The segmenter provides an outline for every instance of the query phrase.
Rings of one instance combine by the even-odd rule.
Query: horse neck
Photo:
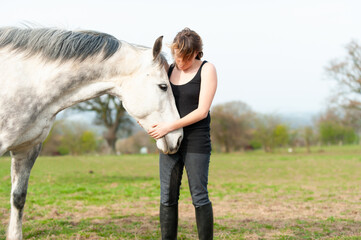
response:
[[[65,78],[64,83],[67,87],[60,87],[64,93],[61,96],[63,100],[59,106],[61,110],[76,104],[96,97],[108,93],[120,98],[122,97],[120,89],[123,82],[128,80],[139,68],[141,64],[139,53],[142,51],[124,41],[121,48],[110,58],[106,60],[94,58],[75,65],[69,63],[64,69],[63,75]]]
[[[54,88],[58,90],[57,97],[58,98],[54,105],[56,113],[64,109],[76,104],[99,96],[107,93],[114,88],[115,84],[115,80],[116,76],[111,73],[109,66],[107,68],[103,65],[107,63],[102,63],[95,61],[90,63],[88,61],[69,68],[65,67],[63,72],[59,74],[58,79],[59,85]]]

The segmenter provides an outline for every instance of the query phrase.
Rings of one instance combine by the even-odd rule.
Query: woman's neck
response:
[[[195,71],[193,70],[198,70],[199,66],[200,66],[201,62],[200,60],[195,60],[188,68],[184,69],[177,69],[180,71],[186,74],[193,72]]]

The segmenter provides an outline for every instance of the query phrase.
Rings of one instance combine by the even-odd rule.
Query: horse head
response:
[[[124,107],[130,115],[136,119],[146,131],[153,125],[160,122],[165,122],[174,121],[180,118],[176,107],[174,98],[165,67],[167,64],[165,58],[161,55],[162,41],[162,36],[155,41],[153,49],[143,49],[137,54],[142,57],[128,61],[139,61],[136,65],[141,64],[136,68],[129,67],[130,71],[127,78],[123,79],[121,83],[121,99]],[[175,153],[179,148],[183,135],[183,130],[179,129],[169,133],[163,137],[157,140],[157,147],[163,152],[167,154]]]

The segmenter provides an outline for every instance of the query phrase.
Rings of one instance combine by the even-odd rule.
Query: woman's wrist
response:
[[[171,122],[169,127],[170,131],[171,132],[176,130],[180,127],[177,127],[177,122],[179,121],[175,121]]]

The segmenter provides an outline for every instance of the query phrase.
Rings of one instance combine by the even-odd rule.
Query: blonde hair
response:
[[[182,31],[178,32],[178,33],[175,37],[171,46],[170,46],[173,57],[176,49],[180,52],[178,52],[179,56],[185,60],[190,60],[194,54],[195,53],[197,53],[196,58],[200,60],[202,58],[203,54],[203,43],[201,37],[194,31],[188,28],[184,28]]]

